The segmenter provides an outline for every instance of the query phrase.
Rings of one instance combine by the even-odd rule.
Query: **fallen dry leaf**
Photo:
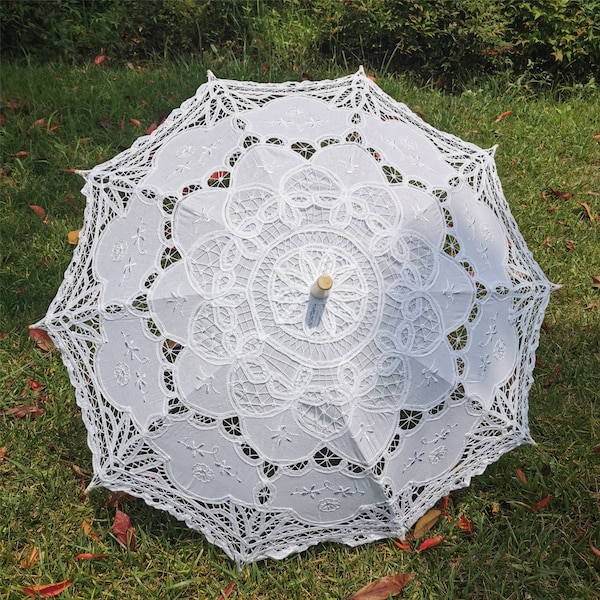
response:
[[[592,288],[596,289],[600,289],[600,275],[593,275],[591,276],[592,280]]]
[[[29,207],[34,213],[43,218],[47,217],[46,216],[46,212],[45,209],[38,205],[29,205]]]
[[[525,485],[527,481],[526,477],[524,473],[521,469],[518,468],[514,470],[516,471],[517,476],[522,484]]]
[[[106,57],[105,55],[100,55],[95,58],[94,63],[95,65],[99,65],[103,63],[105,61]]]
[[[24,558],[20,562],[20,568],[23,569],[29,568],[33,566],[38,562],[40,557],[39,555],[39,551],[38,547],[33,547],[29,554]]]
[[[589,543],[589,544],[592,551],[596,556],[600,557],[600,550],[592,544],[591,540]]]
[[[395,545],[400,549],[404,551],[410,550],[411,546],[409,542],[406,541],[394,540]]]
[[[458,520],[457,522],[457,526],[464,531],[469,534],[473,533],[472,529],[472,525],[470,521],[466,516],[462,515]]]
[[[141,122],[137,119],[133,118],[131,118],[130,117],[129,122],[136,127],[140,127],[141,126]]]
[[[422,542],[418,548],[418,552],[420,553],[428,549],[438,546],[445,539],[444,536],[439,535],[427,539]]]
[[[46,412],[43,408],[32,405],[27,406],[21,405],[1,412],[0,415],[4,416],[17,418],[22,419],[26,418],[28,416],[32,419],[44,414]]]
[[[79,230],[75,230],[68,232],[67,239],[68,243],[72,245],[77,245],[79,240],[79,236],[81,229],[77,229]]]
[[[231,580],[225,589],[219,596],[217,600],[224,600],[230,596],[232,592],[235,585],[235,581]]]
[[[5,446],[1,447],[0,448],[0,463],[2,463],[7,452],[7,447]]]
[[[23,592],[28,595],[45,598],[53,597],[58,595],[68,588],[71,584],[71,580],[66,580],[62,582],[43,585],[39,585],[28,587],[22,587]]]
[[[102,508],[114,508],[118,506],[120,502],[123,502],[131,500],[135,500],[135,497],[123,491],[117,491],[115,492],[110,492],[104,503],[102,504]]]
[[[85,560],[89,561],[98,560],[109,558],[109,554],[97,554],[85,553],[81,553],[74,557],[74,560]]]
[[[560,198],[566,201],[570,200],[572,198],[573,194],[555,189],[556,188],[550,188],[550,191],[554,197]]]
[[[129,516],[117,508],[112,526],[113,532],[121,544],[130,551],[135,551],[135,530],[131,525],[131,521]]]
[[[348,600],[386,600],[391,596],[399,594],[406,585],[415,576],[412,574],[401,574],[384,577],[373,582],[367,585],[351,596]]]
[[[427,513],[420,518],[417,522],[414,529],[413,534],[414,539],[418,539],[423,537],[438,521],[441,515],[441,511],[437,509],[430,509]]]
[[[443,513],[447,513],[448,511],[450,500],[450,494],[448,494],[442,499],[441,510]]]
[[[498,123],[502,121],[505,118],[513,114],[513,112],[511,109],[500,114],[494,121],[494,123]]]
[[[147,129],[145,133],[146,135],[150,135],[158,126],[158,122],[157,121],[153,121],[152,123]]]
[[[592,213],[591,205],[589,202],[588,202],[581,203],[582,208],[583,207],[586,214],[590,221],[594,222],[597,220],[596,219]]]
[[[92,528],[92,520],[89,518],[85,518],[81,526],[83,530],[85,535],[96,542],[101,542],[99,537]]]
[[[36,344],[40,349],[46,352],[50,351],[54,348],[54,344],[46,331],[41,329],[33,328],[29,328],[29,336]]]
[[[592,134],[592,138],[595,139],[600,139],[600,133],[594,133],[596,134]]]
[[[543,508],[548,504],[551,499],[551,494],[548,494],[547,496],[538,502],[534,503],[530,508],[531,511],[535,511],[539,510]]]

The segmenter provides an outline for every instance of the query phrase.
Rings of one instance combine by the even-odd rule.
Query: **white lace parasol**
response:
[[[213,76],[154,133],[85,175],[87,204],[84,228],[64,281],[41,324],[60,347],[88,428],[96,485],[127,491],[198,529],[239,563],[282,557],[324,540],[355,545],[390,536],[402,537],[421,514],[451,490],[462,487],[505,452],[529,441],[527,402],[541,321],[552,287],[529,252],[504,200],[492,153],[436,130],[384,93],[360,71],[335,81],[270,84],[218,80]]]

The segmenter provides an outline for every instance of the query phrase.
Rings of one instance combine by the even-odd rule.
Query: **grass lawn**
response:
[[[109,493],[101,488],[84,497],[82,490],[90,480],[91,459],[75,396],[57,351],[44,353],[29,339],[27,325],[41,318],[58,287],[74,248],[66,242],[68,232],[81,227],[84,205],[79,177],[64,170],[89,168],[128,147],[156,119],[175,108],[205,81],[205,68],[197,63],[155,66],[144,70],[91,65],[87,67],[2,65],[0,195],[0,449],[0,542],[0,598],[24,598],[22,587],[72,580],[60,598],[216,599],[233,579],[233,599],[344,599],[374,579],[397,573],[415,574],[400,597],[418,599],[593,599],[600,588],[600,558],[593,548],[600,548],[600,290],[592,287],[592,275],[600,276],[600,92],[592,87],[568,90],[562,100],[532,93],[525,82],[489,81],[455,96],[417,86],[402,78],[377,81],[386,92],[423,114],[431,124],[485,147],[499,144],[496,159],[506,195],[528,245],[549,278],[563,287],[552,296],[541,337],[534,385],[530,395],[530,424],[537,446],[520,447],[491,466],[466,489],[452,493],[447,518],[442,518],[429,534],[445,536],[441,545],[421,553],[402,550],[391,539],[353,549],[335,544],[320,545],[280,562],[268,560],[237,571],[234,564],[200,535],[167,515],[133,499],[119,505],[132,519],[138,545],[134,553],[121,548],[111,530],[115,507],[102,507]],[[260,69],[237,65],[210,65],[218,76],[262,80]],[[20,419],[12,409],[22,406],[42,407],[45,413]],[[470,535],[456,525],[463,514],[473,524]],[[310,73],[314,79],[344,75],[342,70]],[[98,560],[73,560],[80,553],[108,555]],[[293,72],[272,77],[278,81],[299,76]],[[530,508],[550,494],[548,503],[534,511]],[[92,534],[81,526],[86,519]]]

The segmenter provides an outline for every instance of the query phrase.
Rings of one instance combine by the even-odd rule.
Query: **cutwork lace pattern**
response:
[[[552,287],[530,255],[505,202],[490,153],[431,128],[360,73],[334,81],[260,84],[210,79],[165,124],[124,152],[88,173],[84,192],[88,199],[83,233],[60,289],[42,323],[61,349],[87,426],[97,485],[128,491],[197,528],[239,563],[285,556],[327,539],[354,545],[393,535],[402,537],[423,511],[453,489],[465,486],[503,453],[529,440],[527,402],[540,324]],[[331,275],[334,284],[326,300],[310,296],[310,287],[321,273]]]

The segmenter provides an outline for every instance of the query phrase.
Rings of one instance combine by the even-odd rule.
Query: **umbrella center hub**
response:
[[[358,352],[372,340],[381,312],[381,295],[373,292],[382,286],[380,272],[360,246],[343,233],[325,228],[294,232],[273,244],[256,267],[252,279],[252,304],[269,345],[288,356],[293,356],[304,364],[313,366],[331,364]]]

